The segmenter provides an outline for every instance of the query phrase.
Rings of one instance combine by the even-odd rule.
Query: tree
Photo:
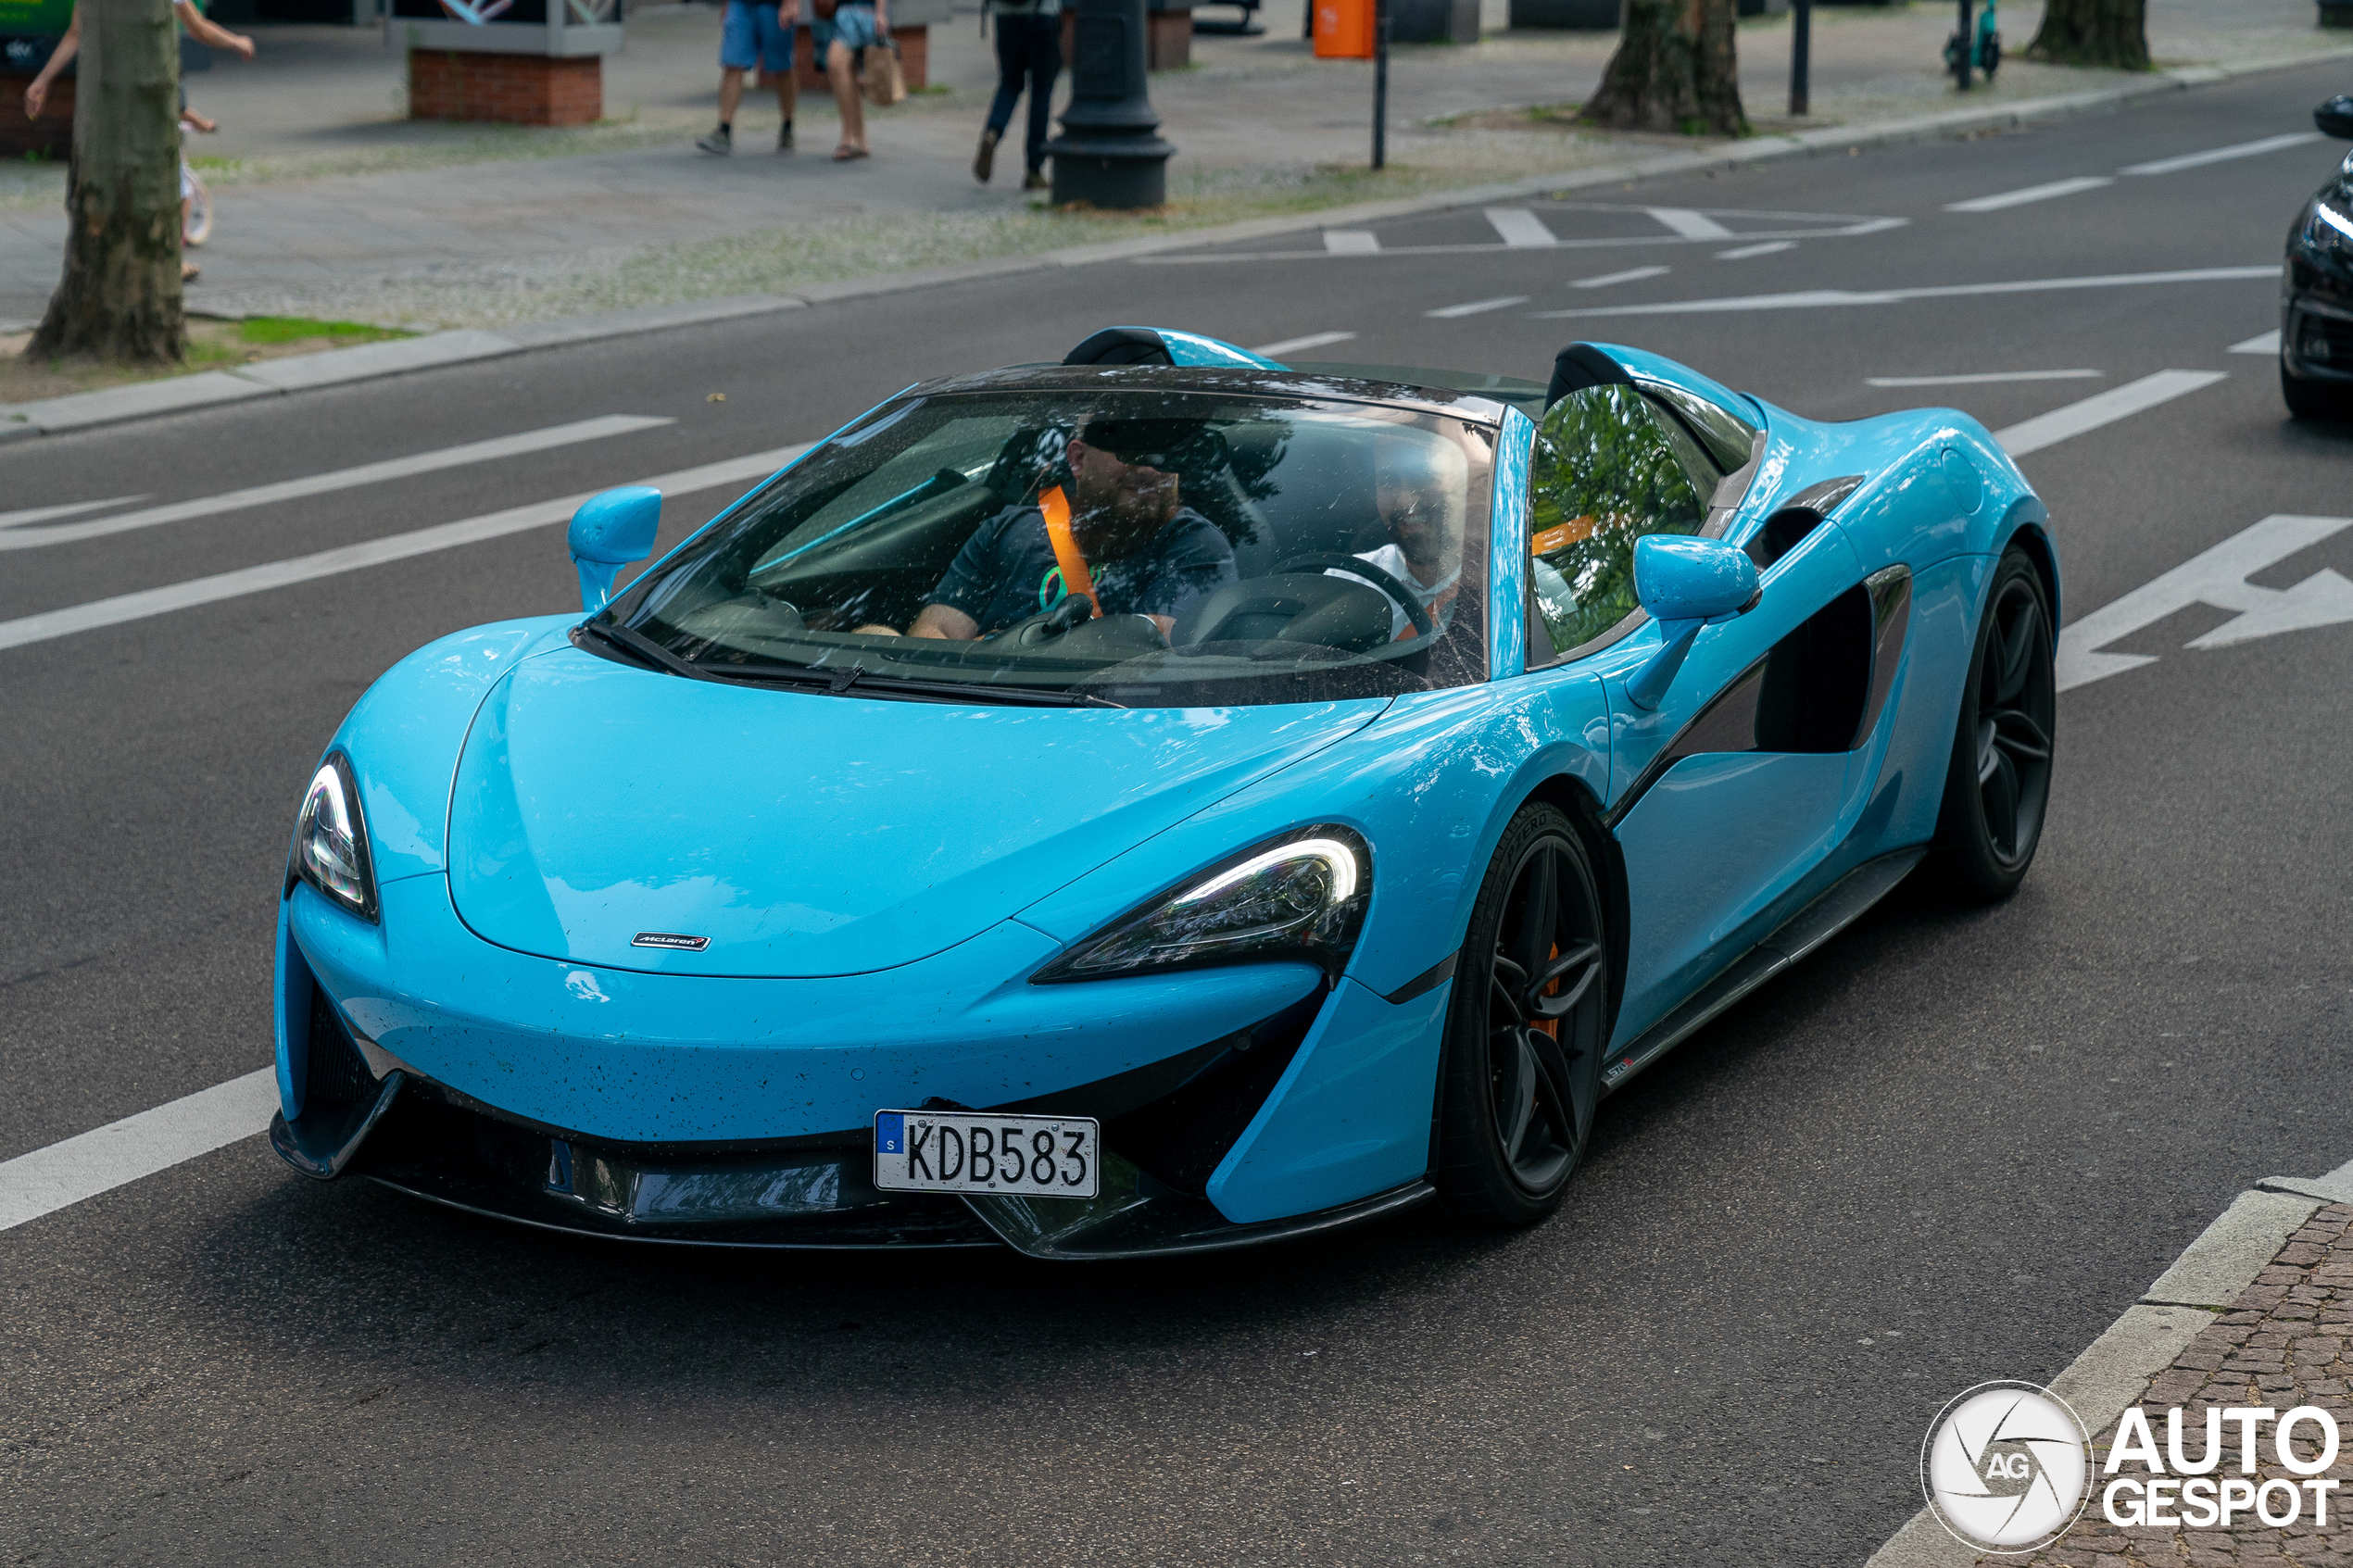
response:
[[[178,47],[171,0],[81,0],[81,38],[68,198],[69,228],[61,282],[26,351],[27,357],[83,356],[134,362],[176,363],[184,357],[179,193]]]
[[[1750,131],[1740,98],[1735,42],[1735,0],[1627,0],[1621,42],[1605,70],[1602,83],[1579,118],[1585,123],[1611,129],[1739,136]]]
[[[2038,31],[2025,52],[2029,57],[2056,64],[2142,70],[2149,69],[2150,59],[2145,35],[2145,0],[2048,0]]]

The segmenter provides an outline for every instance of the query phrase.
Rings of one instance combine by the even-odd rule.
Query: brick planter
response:
[[[28,123],[23,109],[24,94],[33,79],[28,75],[0,74],[0,157],[19,158],[30,153],[63,161],[70,153],[74,96],[74,77],[66,74],[53,81],[42,119]]]
[[[535,55],[418,48],[409,51],[409,119],[562,126],[588,125],[601,118],[601,59],[598,56],[550,57]]]

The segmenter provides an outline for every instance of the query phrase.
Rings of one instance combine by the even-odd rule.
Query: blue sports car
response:
[[[362,1176],[451,1207],[588,1236],[683,1244],[815,1248],[1005,1245],[1048,1259],[1206,1251],[1316,1232],[1433,1201],[1464,1226],[1523,1226],[1557,1207],[1605,1096],[1916,874],[1967,900],[2007,896],[2035,854],[2052,773],[2058,567],[2045,508],[1981,424],[1949,409],[1818,423],[1634,348],[1571,344],[1549,383],[1403,367],[1280,364],[1193,333],[1113,327],[1064,359],[920,383],[844,426],[613,593],[621,567],[650,554],[661,497],[639,487],[595,497],[571,524],[584,613],[504,621],[435,641],[378,680],[340,727],[299,807],[277,931],[275,1150],[312,1177]]]

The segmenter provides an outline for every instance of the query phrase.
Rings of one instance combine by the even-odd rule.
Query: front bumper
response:
[[[1069,987],[1026,986],[1027,949],[1044,941],[1025,930],[885,974],[814,983],[650,975],[558,963],[487,946],[459,926],[438,877],[386,884],[381,927],[352,921],[303,885],[288,896],[282,920],[279,1050],[283,1106],[271,1141],[287,1163],[319,1179],[356,1174],[451,1207],[576,1234],[685,1245],[806,1248],[1010,1246],[1042,1258],[1103,1258],[1208,1250],[1282,1238],[1388,1214],[1426,1198],[1428,1101],[1397,1103],[1395,1085],[1430,1073],[1444,989],[1403,1007],[1303,965],[1272,965]],[[876,1108],[930,1106],[1090,1115],[1104,1123],[1105,1191],[1092,1201],[884,1194],[872,1186],[871,1120]],[[1390,1136],[1372,1138],[1375,1105],[1393,1109]],[[523,1027],[527,1002],[554,1028]]]
[[[2281,345],[2283,369],[2290,375],[2311,382],[2353,385],[2353,280],[2341,275],[2335,264],[2290,249],[2282,292]]]

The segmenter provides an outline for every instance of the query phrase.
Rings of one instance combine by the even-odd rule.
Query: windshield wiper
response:
[[[578,629],[579,633],[595,637],[642,663],[690,679],[715,680],[719,678],[624,625],[592,621]]]

